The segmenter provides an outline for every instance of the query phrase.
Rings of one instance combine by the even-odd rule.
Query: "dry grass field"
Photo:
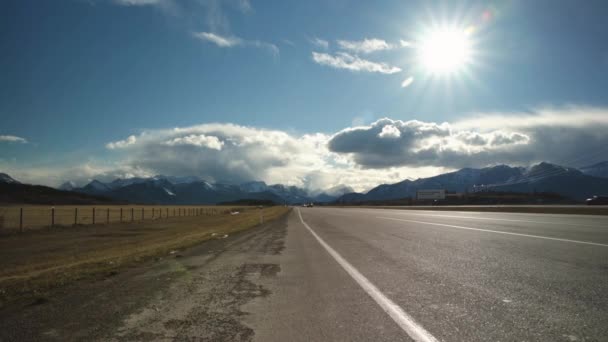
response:
[[[230,211],[231,207],[221,206],[170,206],[114,205],[89,205],[71,206],[67,205],[55,206],[27,205],[29,206],[0,206],[0,234],[13,231],[26,230],[64,226],[98,224],[127,222],[186,216],[206,216],[224,214]]]
[[[285,214],[290,208],[277,206],[260,209],[253,207],[243,207],[239,208],[221,207],[205,208],[217,210],[213,215],[209,210],[207,215],[175,217],[130,221],[130,217],[122,223],[118,222],[116,213],[112,216],[115,223],[90,225],[58,226],[50,230],[42,229],[25,231],[21,234],[7,234],[0,236],[0,249],[2,253],[0,260],[0,304],[20,297],[43,296],[45,292],[55,287],[86,277],[111,274],[121,268],[153,257],[170,255],[171,251],[175,251],[224,234],[229,234],[249,228],[259,224],[261,214],[266,222],[275,219]],[[152,215],[152,207],[144,207],[144,214]],[[79,211],[88,211],[91,207],[79,207]],[[37,208],[41,216],[45,218],[47,213]],[[141,212],[141,207],[134,207],[134,213]],[[239,210],[239,214],[231,214],[231,210]],[[159,206],[154,209],[160,215]],[[67,217],[64,222],[69,223]]]

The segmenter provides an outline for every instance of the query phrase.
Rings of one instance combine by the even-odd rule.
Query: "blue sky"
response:
[[[562,155],[541,155],[545,133],[558,122],[563,126],[550,141],[575,141],[570,132],[592,146],[602,146],[601,134],[570,126],[566,117],[589,124],[591,130],[605,123],[608,82],[608,4],[604,1],[384,1],[380,3],[367,1],[119,0],[6,1],[0,2],[0,117],[0,167],[28,180],[52,185],[72,177],[84,181],[98,175],[109,177],[160,172],[193,173],[216,180],[234,166],[218,164],[207,155],[220,152],[222,158],[243,158],[243,169],[227,178],[232,182],[253,178],[314,187],[361,181],[360,189],[378,182],[412,178],[464,166],[481,166],[503,162],[525,164],[551,158],[556,162],[586,163],[608,158],[604,152],[576,161],[581,151],[569,150]],[[292,170],[293,159],[268,160],[269,166],[252,166],[248,156],[227,153],[232,136],[223,128],[199,127],[213,122],[266,132],[280,132],[302,145],[302,138],[321,135],[315,163],[304,152]],[[437,26],[459,29],[471,28],[472,58],[460,73],[436,75],[421,67],[417,48]],[[150,163],[149,145],[128,149],[109,148],[107,144],[142,135],[175,139],[182,138],[165,132],[178,126],[206,141],[217,136],[223,147],[219,150],[202,144],[190,144],[187,151],[163,151],[196,158],[207,152],[205,159],[186,167],[165,167],[161,160]],[[457,147],[453,141],[438,143],[444,132],[414,144],[405,138],[413,119],[438,126],[445,122],[451,124],[448,135],[485,134],[523,134],[527,138],[513,143],[525,151],[504,150],[492,159],[474,145]],[[360,125],[371,133],[388,125],[401,131],[393,140],[377,142],[364,135],[365,143],[334,150],[331,139]],[[546,118],[540,126],[515,127],[506,132],[496,132],[505,125],[476,127],[471,118],[478,116]],[[442,157],[423,158],[410,152],[434,145],[443,144],[440,149],[466,151],[463,163],[448,162]],[[387,49],[360,50],[365,40],[386,43]],[[337,167],[345,176],[328,179],[314,175]],[[277,149],[276,154],[295,153],[284,146]],[[260,149],[273,150],[268,144],[260,141]],[[406,88],[400,85],[409,77],[412,81]],[[147,143],[170,146],[161,140]]]

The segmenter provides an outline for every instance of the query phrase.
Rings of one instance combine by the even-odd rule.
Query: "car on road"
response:
[[[588,198],[586,201],[586,204],[589,205],[608,205],[608,196],[594,196],[592,198]]]

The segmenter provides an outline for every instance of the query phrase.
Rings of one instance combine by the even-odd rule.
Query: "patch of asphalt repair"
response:
[[[0,341],[174,341],[251,341],[255,332],[243,322],[248,314],[241,307],[255,298],[263,298],[271,295],[270,291],[259,284],[260,280],[275,277],[281,270],[278,258],[284,248],[287,225],[286,216],[276,221],[219,239],[211,240],[173,255],[169,255],[97,281],[82,281],[58,290],[41,303],[16,303],[0,310]]]

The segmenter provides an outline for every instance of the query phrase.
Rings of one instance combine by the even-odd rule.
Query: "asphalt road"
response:
[[[414,322],[396,332],[385,322],[376,326],[361,323],[380,318],[364,306],[381,307],[361,285],[357,301],[362,304],[358,309],[347,309],[338,324],[353,333],[339,340],[371,340],[369,334],[375,333],[387,340],[406,340],[409,335],[415,340],[466,341],[608,341],[608,217],[590,216],[496,213],[405,211],[398,210],[301,208],[302,220],[337,254]],[[290,221],[286,253],[306,253],[323,259],[307,264],[309,268],[334,267],[321,274],[310,273],[312,287],[324,285],[328,273],[348,274],[294,214]],[[278,321],[291,306],[305,306],[306,298],[294,303],[285,298],[276,300],[277,306],[263,309],[272,319]],[[356,282],[355,277],[348,276],[345,282],[332,281],[334,288],[347,287]],[[274,331],[259,329],[259,341],[273,340]],[[399,320],[384,312],[383,318],[398,327]],[[327,301],[352,304],[350,297]]]
[[[0,340],[167,341],[468,341],[608,341],[608,216],[456,212],[377,209],[297,208],[284,219],[223,239],[216,240],[125,272],[102,281],[74,285],[51,298],[48,303],[11,307],[0,311]]]

